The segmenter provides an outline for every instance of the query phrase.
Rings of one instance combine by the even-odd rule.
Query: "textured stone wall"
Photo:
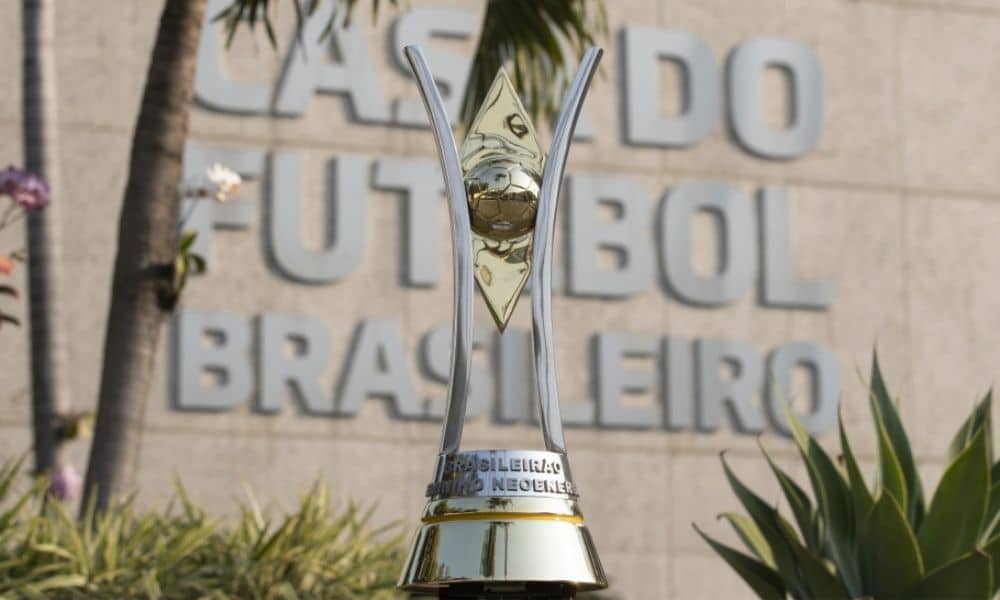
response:
[[[611,32],[603,71],[587,100],[597,137],[573,148],[570,172],[627,175],[646,187],[652,212],[666,190],[682,181],[713,179],[738,185],[748,193],[771,183],[788,188],[792,207],[792,253],[797,273],[834,282],[836,296],[829,310],[786,310],[759,306],[752,293],[723,309],[686,306],[659,284],[626,301],[558,297],[554,303],[562,394],[570,402],[590,395],[589,346],[593,332],[607,331],[746,340],[764,352],[788,340],[813,340],[833,349],[840,365],[845,415],[862,462],[871,466],[874,455],[864,389],[854,371],[865,371],[877,342],[928,484],[936,480],[949,437],[972,403],[998,376],[1000,316],[1000,257],[994,240],[1000,221],[1000,116],[994,101],[1000,91],[1000,4],[994,0],[675,0],[608,1]],[[439,424],[392,420],[381,401],[368,401],[355,419],[306,416],[290,400],[278,415],[255,414],[248,405],[219,415],[173,411],[168,391],[168,335],[164,335],[146,421],[140,483],[142,502],[157,503],[167,499],[176,473],[195,497],[217,511],[230,510],[247,485],[264,501],[286,506],[315,478],[322,475],[342,498],[380,499],[378,518],[415,524],[439,437]],[[725,448],[736,471],[777,501],[778,495],[752,436],[736,434],[727,423],[716,433],[571,429],[567,437],[584,510],[614,585],[626,598],[747,598],[748,591],[692,532],[693,520],[723,539],[734,538],[715,516],[737,506],[723,479],[716,453]],[[63,179],[67,289],[66,310],[74,404],[85,409],[95,405],[117,223],[131,136],[158,15],[146,2],[58,2],[58,72]],[[624,146],[620,139],[619,31],[627,24],[686,30],[706,40],[720,63],[741,40],[764,34],[793,38],[811,46],[821,61],[825,82],[826,121],[818,149],[791,161],[764,161],[742,150],[722,123],[695,147],[667,150]],[[422,395],[443,395],[443,387],[418,374],[416,350],[423,333],[450,320],[450,255],[440,253],[441,283],[430,289],[399,286],[401,200],[394,193],[371,190],[367,196],[366,253],[359,269],[334,285],[301,285],[277,273],[267,253],[261,210],[248,230],[213,232],[210,274],[190,282],[184,307],[229,311],[250,319],[263,312],[303,314],[322,319],[332,339],[333,357],[324,385],[332,391],[356,323],[365,318],[394,318],[401,331],[411,371]],[[319,244],[323,163],[335,154],[435,159],[428,130],[355,124],[340,96],[313,96],[302,118],[238,117],[195,107],[190,135],[199,141],[302,153],[305,241]],[[5,327],[0,333],[0,455],[19,453],[30,444],[25,333]],[[20,14],[16,2],[0,18],[0,79],[9,83],[0,101],[0,162],[20,163]],[[278,71],[284,51],[274,53],[263,36],[238,36],[224,67],[236,77]],[[481,417],[467,426],[465,447],[538,447],[541,434],[530,425],[500,425]],[[414,86],[390,60],[387,33],[394,17],[387,8],[368,38],[382,88],[389,97],[414,96]],[[697,264],[712,265],[711,221],[698,222],[695,232]],[[789,441],[768,433],[762,443],[802,477]],[[0,252],[20,244],[19,231],[0,234]],[[776,86],[765,86],[765,104],[777,115]],[[85,468],[84,443],[73,448],[77,466]],[[527,310],[522,305],[513,324],[527,327]],[[490,325],[484,306],[476,303],[481,324]],[[246,187],[246,198],[258,198],[258,183]],[[279,19],[289,25],[293,12],[285,5]],[[445,42],[448,47],[470,50],[469,43]],[[664,68],[665,86],[677,79]]]

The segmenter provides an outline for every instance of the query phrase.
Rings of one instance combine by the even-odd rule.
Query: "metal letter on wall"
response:
[[[692,342],[687,339],[669,336],[662,343],[662,361],[661,382],[665,413],[664,425],[669,430],[689,429],[695,425],[696,392],[693,379],[694,371]]]
[[[531,333],[525,329],[510,326],[497,336],[496,353],[496,372],[498,377],[496,419],[504,423],[538,423],[538,396],[537,387],[533,384],[534,370],[531,348]],[[560,399],[560,410],[563,423],[572,426],[595,426],[595,405],[590,399],[580,400],[569,400],[564,397]]]
[[[353,271],[363,260],[365,245],[367,181],[369,172],[367,161],[362,156],[342,155],[330,161],[325,195],[327,200],[327,215],[324,220],[332,231],[326,232],[326,239],[323,249],[315,251],[305,249],[302,244],[302,195],[300,190],[301,162],[299,154],[291,152],[276,152],[273,158],[271,184],[269,196],[270,217],[269,238],[274,259],[278,267],[289,276],[308,283],[326,283],[336,281]]]
[[[670,147],[689,146],[708,136],[714,128],[721,111],[720,76],[712,51],[702,39],[688,32],[644,27],[627,27],[623,30],[625,94],[625,141],[631,144]],[[664,92],[659,85],[659,62],[665,58],[677,64],[682,74],[682,112],[670,119],[660,114],[660,99]]]
[[[230,312],[214,312],[186,309],[179,312],[174,320],[176,389],[175,406],[181,410],[195,410],[218,411],[230,409],[247,401],[252,391],[253,384],[249,359],[249,328],[246,319]],[[206,386],[202,384],[209,375],[214,384]]]
[[[349,356],[340,379],[337,412],[343,415],[356,415],[366,399],[373,397],[385,399],[391,402],[394,416],[406,418],[424,418],[424,411],[418,399],[404,351],[398,325],[395,321],[386,319],[366,319],[357,327]]]
[[[750,151],[764,158],[789,159],[811,151],[817,146],[821,135],[824,115],[823,80],[819,59],[809,47],[799,42],[783,38],[763,36],[750,39],[740,44],[731,54],[728,71],[731,118],[734,131],[740,142]],[[766,122],[761,99],[761,83],[764,70],[769,67],[778,67],[784,70],[790,81],[790,125],[783,129],[775,129]]]
[[[406,264],[402,280],[410,286],[435,286],[439,281],[440,247],[440,221],[443,189],[439,167],[435,162],[424,160],[398,159],[380,159],[375,164],[374,186],[383,189],[402,192],[406,204],[403,233],[400,237],[400,250],[403,254],[402,259]]]
[[[359,122],[386,123],[390,121],[389,103],[382,91],[375,66],[370,55],[362,24],[356,18],[348,28],[333,26],[324,38],[324,30],[337,3],[321,2],[315,14],[307,20],[301,36],[294,37],[278,87],[274,109],[280,115],[295,116],[303,114],[314,92],[344,94],[349,98],[354,115]],[[331,44],[336,50],[339,61],[333,64],[329,59]],[[297,47],[298,38],[305,44],[305,49]]]
[[[422,46],[427,60],[435,65],[434,78],[442,92],[443,99],[452,124],[457,123],[470,67],[470,60],[468,56],[451,52],[435,47],[434,38],[466,39],[475,34],[479,27],[476,11],[442,7],[418,7],[402,14],[394,26],[394,56],[398,65],[409,73],[408,62],[403,52],[405,46],[414,44]],[[429,121],[421,99],[415,96],[397,99],[395,110],[396,123],[413,126],[429,127]]]
[[[567,178],[568,187],[567,208],[568,230],[568,292],[573,295],[612,298],[624,298],[647,290],[653,282],[654,274],[652,241],[649,230],[650,206],[645,189],[639,182],[628,178],[615,178],[576,175]],[[602,255],[609,250],[618,258],[617,265],[601,268]],[[602,205],[612,207],[616,217],[611,222],[601,218]]]
[[[799,279],[795,276],[792,265],[792,251],[789,202],[786,189],[774,186],[766,186],[759,193],[759,207],[761,226],[761,243],[762,265],[761,282],[763,304],[792,308],[826,308],[832,304],[834,292],[833,284],[827,281]]]
[[[724,183],[707,181],[682,183],[669,191],[663,199],[660,220],[661,260],[666,278],[672,290],[680,299],[699,305],[717,306],[731,302],[743,296],[752,289],[755,272],[755,229],[750,200],[739,190]],[[699,211],[707,211],[717,215],[720,223],[720,271],[708,278],[696,273],[693,266],[692,243],[693,216]]]
[[[717,339],[701,339],[696,344],[697,365],[699,393],[698,427],[706,431],[715,431],[721,425],[723,406],[728,406],[735,430],[745,432],[759,432],[764,429],[765,421],[761,411],[754,402],[754,397],[760,389],[763,382],[762,358],[757,350],[750,344],[738,341]],[[727,364],[734,374],[725,380],[720,372]]]
[[[232,0],[209,0],[206,7],[200,44],[197,53],[194,83],[194,97],[201,103],[208,107],[216,110],[239,113],[259,114],[268,112],[270,107],[271,82],[254,82],[229,80],[220,69],[219,61],[223,44],[220,33],[224,26],[223,22],[215,22],[213,18],[232,4]]]
[[[321,380],[331,355],[331,342],[325,324],[317,319],[301,315],[292,315],[265,313],[258,319],[258,374],[259,380],[257,409],[261,412],[272,413],[280,411],[288,389],[294,390],[305,412],[309,414],[326,415],[334,414],[332,393],[324,390]],[[294,352],[287,352],[290,345],[294,348]]]
[[[447,384],[449,375],[451,330],[450,326],[438,326],[427,333],[422,340],[421,348],[424,367],[433,380]],[[470,387],[466,417],[467,419],[481,416],[493,400],[492,370],[486,368],[483,362],[474,359],[471,366]],[[427,406],[427,416],[437,419],[443,418],[445,410],[446,397],[442,396],[428,399]],[[491,339],[490,330],[480,327],[473,329],[473,349],[477,350],[485,348]]]
[[[651,428],[661,426],[661,411],[659,403],[643,406],[628,406],[622,401],[625,394],[655,393],[657,375],[652,367],[642,370],[624,368],[623,362],[626,358],[633,359],[637,358],[654,359],[658,348],[657,340],[652,336],[645,335],[602,333],[596,336],[597,413],[599,425],[608,427]]]
[[[497,406],[495,411],[497,420],[502,423],[526,423],[531,421],[531,407],[537,406],[537,393],[532,385],[533,373],[530,332],[522,328],[509,326],[496,337]]]
[[[792,342],[781,345],[771,352],[768,358],[768,371],[773,382],[767,386],[765,395],[769,416],[775,428],[784,433],[789,434],[790,428],[784,413],[782,401],[792,405],[794,398],[790,397],[791,391],[791,377],[793,368],[800,366],[807,368],[811,376],[809,413],[797,415],[806,430],[813,434],[820,434],[833,428],[837,421],[837,412],[840,394],[840,378],[839,367],[835,356],[830,349],[818,344],[809,342]]]

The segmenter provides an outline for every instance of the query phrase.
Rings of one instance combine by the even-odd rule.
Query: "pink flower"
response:
[[[72,465],[67,464],[51,474],[49,492],[55,498],[64,502],[72,500],[77,497],[82,486],[82,481],[80,475]]]
[[[50,190],[48,185],[41,177],[9,165],[7,169],[0,171],[0,195],[9,195],[12,201],[28,210],[43,208],[49,201]]]

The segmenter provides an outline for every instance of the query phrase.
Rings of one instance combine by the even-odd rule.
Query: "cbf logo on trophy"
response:
[[[551,311],[553,242],[557,202],[574,128],[585,96],[603,51],[597,47],[588,49],[565,98],[547,157],[542,150],[531,122],[504,70],[500,69],[461,147],[456,150],[445,109],[430,69],[418,45],[405,48],[430,119],[445,181],[453,241],[454,297],[450,375],[441,448],[426,494],[429,500],[398,585],[404,590],[437,594],[442,598],[571,598],[578,591],[606,588],[607,580],[578,504],[578,493],[571,476],[559,408]],[[473,335],[473,278],[477,282],[496,325],[503,331],[530,276],[531,280],[532,346],[545,450],[460,450],[470,379]]]

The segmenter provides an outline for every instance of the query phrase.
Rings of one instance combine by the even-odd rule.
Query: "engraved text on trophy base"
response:
[[[426,496],[433,498],[473,496],[550,496],[576,499],[579,495],[569,475],[564,456],[544,451],[512,450],[480,450],[463,452],[457,455],[439,457],[434,480],[427,487]]]

